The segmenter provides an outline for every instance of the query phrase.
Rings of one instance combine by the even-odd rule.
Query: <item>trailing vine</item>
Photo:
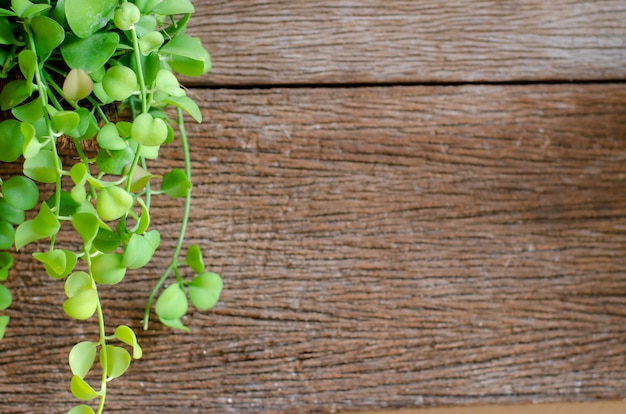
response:
[[[160,245],[160,232],[150,226],[151,197],[161,194],[184,199],[183,215],[177,242],[168,265],[148,296],[142,325],[147,329],[152,308],[165,326],[187,330],[182,321],[190,303],[201,311],[214,307],[222,290],[221,276],[207,271],[198,245],[184,246],[184,236],[189,219],[191,199],[191,164],[189,144],[185,128],[185,117],[202,122],[201,110],[180,85],[174,73],[200,77],[211,68],[210,56],[199,40],[184,33],[194,8],[190,0],[0,0],[0,78],[6,79],[0,95],[0,110],[11,114],[0,123],[0,162],[23,161],[23,175],[0,178],[0,282],[7,280],[14,261],[11,249],[19,250],[34,242],[48,239],[47,249],[33,253],[50,277],[64,281],[64,313],[76,320],[97,320],[99,337],[78,342],[69,352],[70,390],[82,403],[68,411],[72,414],[103,413],[109,382],[125,373],[132,360],[143,357],[136,333],[127,325],[107,327],[99,291],[122,282],[128,270],[145,268]],[[151,173],[148,164],[158,157],[160,147],[180,139],[185,167],[173,169],[161,176]],[[81,241],[77,249],[57,243],[58,232],[74,230]],[[62,141],[71,140],[77,152],[76,161],[68,161],[57,152]],[[11,305],[12,297],[9,289],[0,284],[0,312]],[[97,155],[85,154],[80,143],[91,140],[97,143]],[[108,119],[111,106],[129,114],[121,120]],[[53,186],[52,196],[40,201],[40,186]],[[0,339],[4,336],[10,317],[0,314]],[[98,381],[89,375],[97,361],[102,372]],[[94,406],[85,403],[96,399]]]

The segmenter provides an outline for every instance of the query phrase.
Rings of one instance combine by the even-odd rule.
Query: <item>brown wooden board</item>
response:
[[[525,80],[573,80],[625,79],[626,72],[626,3],[622,0],[561,0],[557,1],[525,0],[512,1],[486,0],[417,1],[413,0],[223,0],[217,1],[195,2],[197,11],[190,32],[201,36],[213,55],[215,67],[211,74],[200,80],[187,80],[188,84],[248,85],[253,84],[337,84],[415,82],[501,82]]]
[[[411,87],[338,89],[190,90],[201,102],[205,124],[190,124],[195,192],[188,242],[202,245],[209,268],[222,274],[226,283],[223,298],[213,312],[195,312],[187,321],[192,333],[171,332],[155,323],[139,337],[146,355],[124,377],[109,384],[108,412],[167,413],[313,413],[470,404],[578,401],[626,398],[626,89],[623,84]],[[69,369],[65,360],[73,343],[96,337],[95,322],[73,322],[62,314],[62,282],[50,280],[26,252],[20,253],[8,285],[15,297],[10,328],[0,346],[0,412],[5,413],[59,412],[74,402],[68,391]],[[139,329],[145,299],[167,258],[160,255],[146,271],[130,273],[119,288],[101,289],[109,328],[125,322]],[[182,203],[163,198],[153,200],[153,225],[161,231],[164,246],[173,245]],[[162,165],[180,165],[179,147],[164,148]]]

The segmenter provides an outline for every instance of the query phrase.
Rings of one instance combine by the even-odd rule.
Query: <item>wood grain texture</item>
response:
[[[215,69],[201,80],[187,80],[189,84],[243,85],[387,83],[408,82],[466,82],[624,79],[626,75],[626,3],[622,0],[561,0],[557,1],[527,0],[512,1],[484,0],[421,1],[405,0],[221,0],[208,2],[196,2],[197,13],[192,21],[191,32],[202,37],[213,56]]]
[[[155,324],[139,338],[146,354],[124,377],[110,384],[109,412],[162,413],[316,413],[466,404],[579,401],[626,397],[626,106],[626,90],[622,84],[414,87],[336,89],[194,90],[207,121],[202,125],[190,124],[195,193],[189,242],[199,243],[206,252],[208,267],[224,275],[224,296],[213,312],[193,312],[190,334],[170,332]],[[70,373],[64,360],[72,344],[95,334],[95,323],[74,323],[62,315],[62,283],[47,279],[40,268],[22,252],[9,286],[15,294],[11,327],[0,347],[0,397],[3,413],[59,412],[73,401],[66,388]],[[103,290],[109,326],[127,322],[139,329],[144,301],[166,257],[161,256],[145,271],[131,273],[117,291]],[[154,225],[162,231],[164,245],[172,245],[181,203],[164,199],[154,206]],[[161,166],[179,163],[179,148],[166,148]]]

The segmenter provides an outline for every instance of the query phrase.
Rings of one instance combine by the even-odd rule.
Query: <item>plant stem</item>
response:
[[[133,26],[130,30],[132,35],[133,44],[135,60],[137,66],[138,78],[140,89],[142,109],[142,113],[146,113],[148,110],[147,95],[145,82],[142,64],[141,59],[141,55],[138,42],[138,38],[136,30]]]
[[[144,315],[144,330],[148,330],[149,319],[152,303],[157,292],[161,287],[169,275],[178,265],[178,261],[184,240],[190,214],[192,189],[190,187],[185,197],[184,209],[179,232],[179,236],[170,263],[153,288],[148,299]],[[185,172],[191,183],[191,160],[187,136],[185,128],[183,112],[180,108],[176,108],[177,114],[177,121],[179,129],[185,166]]]

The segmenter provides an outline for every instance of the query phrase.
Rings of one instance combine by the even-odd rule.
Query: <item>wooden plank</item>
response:
[[[124,377],[110,384],[109,412],[121,412],[130,407],[141,413],[315,413],[450,405],[571,401],[624,398],[626,387],[626,182],[626,89],[620,84],[569,85],[414,87],[335,89],[195,90],[207,122],[189,125],[193,149],[195,197],[189,241],[199,243],[206,252],[208,267],[224,275],[224,298],[213,312],[196,312],[188,320],[192,333],[173,333],[155,324],[139,338],[146,354]],[[62,283],[46,279],[40,268],[22,253],[9,284],[15,295],[11,327],[0,347],[0,395],[3,413],[57,412],[69,407],[67,353],[74,342],[95,337],[95,323],[75,323],[62,315]],[[103,291],[109,326],[127,322],[138,329],[146,296],[166,258],[160,256],[147,271],[133,272],[119,289]],[[172,245],[181,202],[163,199],[164,204],[154,209],[154,225],[162,231],[164,245]],[[171,147],[163,153],[169,166],[180,162],[179,148]]]
[[[603,401],[601,402],[569,403],[535,404],[515,405],[503,405],[452,407],[428,408],[388,411],[384,412],[380,411],[361,411],[357,414],[587,414],[591,413],[596,414],[621,414],[626,412],[626,402],[622,401]]]
[[[309,84],[467,82],[624,79],[626,74],[626,3],[622,0],[566,0],[554,1],[522,0],[511,2],[488,0],[415,1],[411,0],[229,0],[196,3],[197,11],[189,31],[202,37],[214,57],[214,70],[207,76],[187,83],[220,85]]]

